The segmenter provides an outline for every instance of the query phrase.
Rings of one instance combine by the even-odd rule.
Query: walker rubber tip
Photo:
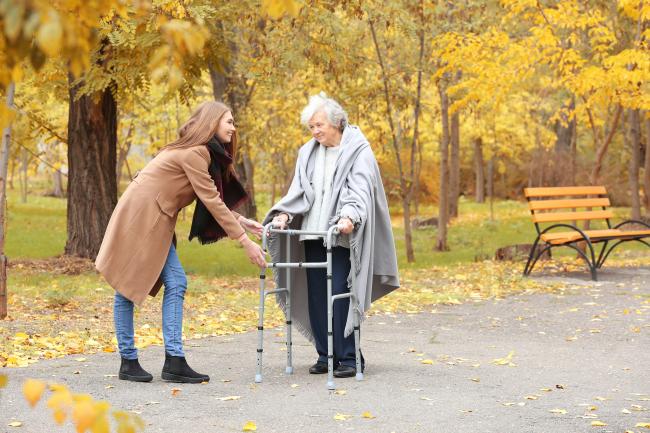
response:
[[[288,374],[293,374],[293,367],[286,367],[285,373]]]
[[[362,381],[364,377],[363,374],[364,373],[357,373],[355,377],[357,381]]]
[[[335,390],[336,388],[334,384],[334,382],[327,382],[327,386],[328,390]]]
[[[255,377],[255,383],[261,383],[262,381],[262,375],[260,374],[256,374]]]

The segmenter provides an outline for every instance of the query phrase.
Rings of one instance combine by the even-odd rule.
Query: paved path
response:
[[[521,294],[504,299],[437,307],[432,311],[415,315],[376,315],[364,322],[362,341],[368,365],[364,382],[340,378],[335,384],[346,393],[327,392],[324,376],[308,375],[307,368],[315,359],[312,347],[301,337],[296,337],[294,359],[295,375],[284,376],[285,352],[280,330],[267,330],[264,383],[254,385],[256,333],[186,342],[189,364],[213,377],[209,385],[181,385],[162,382],[159,377],[164,349],[155,346],[141,351],[141,362],[156,377],[151,384],[136,384],[117,380],[117,354],[88,355],[85,362],[76,361],[79,356],[41,362],[23,369],[6,369],[10,383],[0,394],[0,432],[72,432],[74,427],[57,428],[43,401],[34,409],[28,408],[20,393],[21,382],[28,377],[65,383],[74,391],[110,401],[114,407],[141,413],[149,432],[240,432],[247,421],[255,421],[259,432],[424,432],[541,433],[650,431],[635,424],[650,421],[650,268],[608,269],[601,273],[601,282],[591,283],[582,272],[557,279],[572,285],[560,293]],[[9,421],[23,421],[23,427],[7,427]],[[334,419],[337,414],[352,415],[344,421]],[[602,421],[608,426],[592,427],[592,421]],[[229,396],[240,396],[235,400],[222,399]],[[375,418],[361,417],[367,411]],[[172,396],[173,387],[181,390]]]

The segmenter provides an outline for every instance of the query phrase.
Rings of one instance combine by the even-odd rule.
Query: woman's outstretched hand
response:
[[[244,233],[238,240],[244,249],[251,263],[258,266],[262,268],[266,266],[266,259],[265,254],[261,247],[257,244],[248,238],[248,236]]]
[[[240,224],[246,231],[255,235],[257,239],[261,239],[261,236],[263,232],[264,227],[258,222],[254,220],[246,218],[242,216],[238,219]]]

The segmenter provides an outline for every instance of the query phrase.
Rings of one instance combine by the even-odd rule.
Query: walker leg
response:
[[[331,246],[328,242],[327,249],[327,321],[328,337],[327,335],[328,343],[328,372],[327,387],[330,391],[335,389],[333,378],[333,331],[332,327],[333,313],[332,286],[332,253]]]
[[[262,366],[263,344],[263,320],[264,312],[265,290],[265,270],[260,270],[260,279],[259,292],[260,294],[258,320],[258,337],[257,360],[257,368],[255,378],[256,383],[262,383]]]
[[[291,269],[286,267],[286,286],[287,290],[286,295],[286,341],[287,359],[286,374],[293,374],[292,357],[292,324],[291,301]],[[290,246],[290,242],[291,238],[287,234],[286,238],[287,256],[287,260],[291,261]]]
[[[359,381],[363,380],[362,363],[360,349],[360,313],[358,309],[359,308],[355,308],[354,317],[354,332],[355,348],[356,370],[356,380]],[[357,302],[353,298],[352,301]]]

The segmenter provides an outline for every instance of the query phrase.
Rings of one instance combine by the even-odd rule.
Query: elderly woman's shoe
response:
[[[162,380],[181,383],[196,383],[209,382],[210,379],[208,375],[197,373],[187,364],[185,357],[173,356],[166,353],[165,360],[161,376]]]
[[[153,376],[142,368],[139,363],[137,358],[135,359],[129,359],[121,358],[121,363],[118,377],[121,380],[125,380],[137,382],[149,382],[153,380]]]
[[[356,368],[351,366],[343,365],[345,364],[340,364],[334,371],[333,373],[334,377],[341,378],[354,377],[356,374]]]
[[[309,368],[309,373],[312,374],[324,374],[328,372],[328,368],[327,363],[326,363],[318,361],[316,363]]]

